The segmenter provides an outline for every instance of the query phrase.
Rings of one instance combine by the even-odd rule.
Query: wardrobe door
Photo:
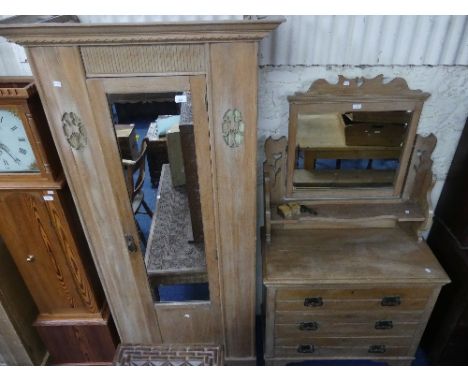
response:
[[[98,260],[112,262],[113,268],[107,267],[107,271],[118,272],[120,277],[131,277],[134,281],[127,281],[115,286],[126,290],[115,294],[118,299],[132,298],[123,313],[127,319],[143,320],[160,333],[164,344],[222,343],[221,309],[218,260],[215,231],[215,205],[213,179],[212,154],[206,96],[207,83],[205,75],[182,76],[131,77],[92,79],[86,81],[98,129],[106,139],[100,150],[106,153],[112,173],[112,195],[116,196],[119,208],[112,211],[118,214],[115,224],[123,227],[130,244],[124,257],[106,250]],[[147,199],[151,192],[157,193],[154,210],[147,213],[151,226],[148,235],[136,226],[135,212],[145,210],[132,207],[139,202],[136,191],[129,199],[128,186],[132,181],[123,177],[122,167],[130,164],[120,155],[111,110],[117,109],[118,100],[128,97],[140,102],[147,99],[164,100],[175,105],[179,96],[183,101],[166,136],[170,164],[163,164],[158,190],[145,190],[144,195]],[[142,305],[151,309],[143,314],[137,310],[135,296],[139,296]],[[132,329],[143,336],[144,325]],[[141,155],[144,159],[146,143],[140,144]],[[145,171],[138,171],[138,177],[145,177]],[[122,343],[132,342],[123,337]],[[141,118],[135,109],[136,120]],[[163,120],[159,114],[158,121]]]

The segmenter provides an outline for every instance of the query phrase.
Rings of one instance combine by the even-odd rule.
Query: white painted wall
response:
[[[468,65],[468,16],[374,16],[350,16],[346,15],[334,16],[322,16],[287,16],[286,21],[261,42],[261,65],[398,65]]]

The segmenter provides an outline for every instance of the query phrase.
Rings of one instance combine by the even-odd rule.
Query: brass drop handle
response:
[[[304,299],[304,306],[309,307],[318,307],[323,306],[323,301],[322,297],[308,297]]]
[[[375,325],[375,329],[382,330],[392,329],[393,327],[393,322],[390,320],[379,320],[381,321],[376,321]]]
[[[26,257],[26,261],[30,263],[31,263],[35,261],[35,256],[33,255],[29,255]]]
[[[381,302],[381,306],[398,306],[401,304],[401,300],[400,296],[386,296],[382,298]]]
[[[370,353],[377,354],[381,354],[386,352],[386,346],[384,345],[370,345],[368,351]]]
[[[315,348],[314,345],[306,344],[308,345],[299,345],[297,348],[297,352],[300,353],[313,353],[315,352]]]
[[[317,331],[319,326],[317,322],[313,321],[314,322],[300,322],[299,325],[299,330],[304,331]]]

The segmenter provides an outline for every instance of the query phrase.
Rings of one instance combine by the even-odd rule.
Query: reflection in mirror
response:
[[[312,114],[298,114],[297,119],[296,155],[293,185],[297,188],[333,187],[338,188],[353,187],[357,188],[384,187],[392,186],[399,166],[399,162],[412,112],[406,111],[360,112],[353,111],[344,113]]]
[[[149,281],[155,302],[209,300],[208,280],[205,257],[202,215],[200,201],[195,144],[194,126],[191,117],[191,102],[190,93],[158,93],[156,94],[113,94],[108,97],[128,193],[138,232]],[[186,98],[187,102],[175,103],[176,96],[182,99]]]

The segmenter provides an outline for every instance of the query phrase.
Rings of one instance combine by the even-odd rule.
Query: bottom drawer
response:
[[[294,342],[289,339],[276,339],[274,351],[275,356],[284,356],[288,357],[295,356],[299,358],[316,357],[354,357],[361,358],[384,357],[408,356],[409,349],[412,337],[360,338],[331,338],[323,337],[314,339],[307,341],[300,341]]]

